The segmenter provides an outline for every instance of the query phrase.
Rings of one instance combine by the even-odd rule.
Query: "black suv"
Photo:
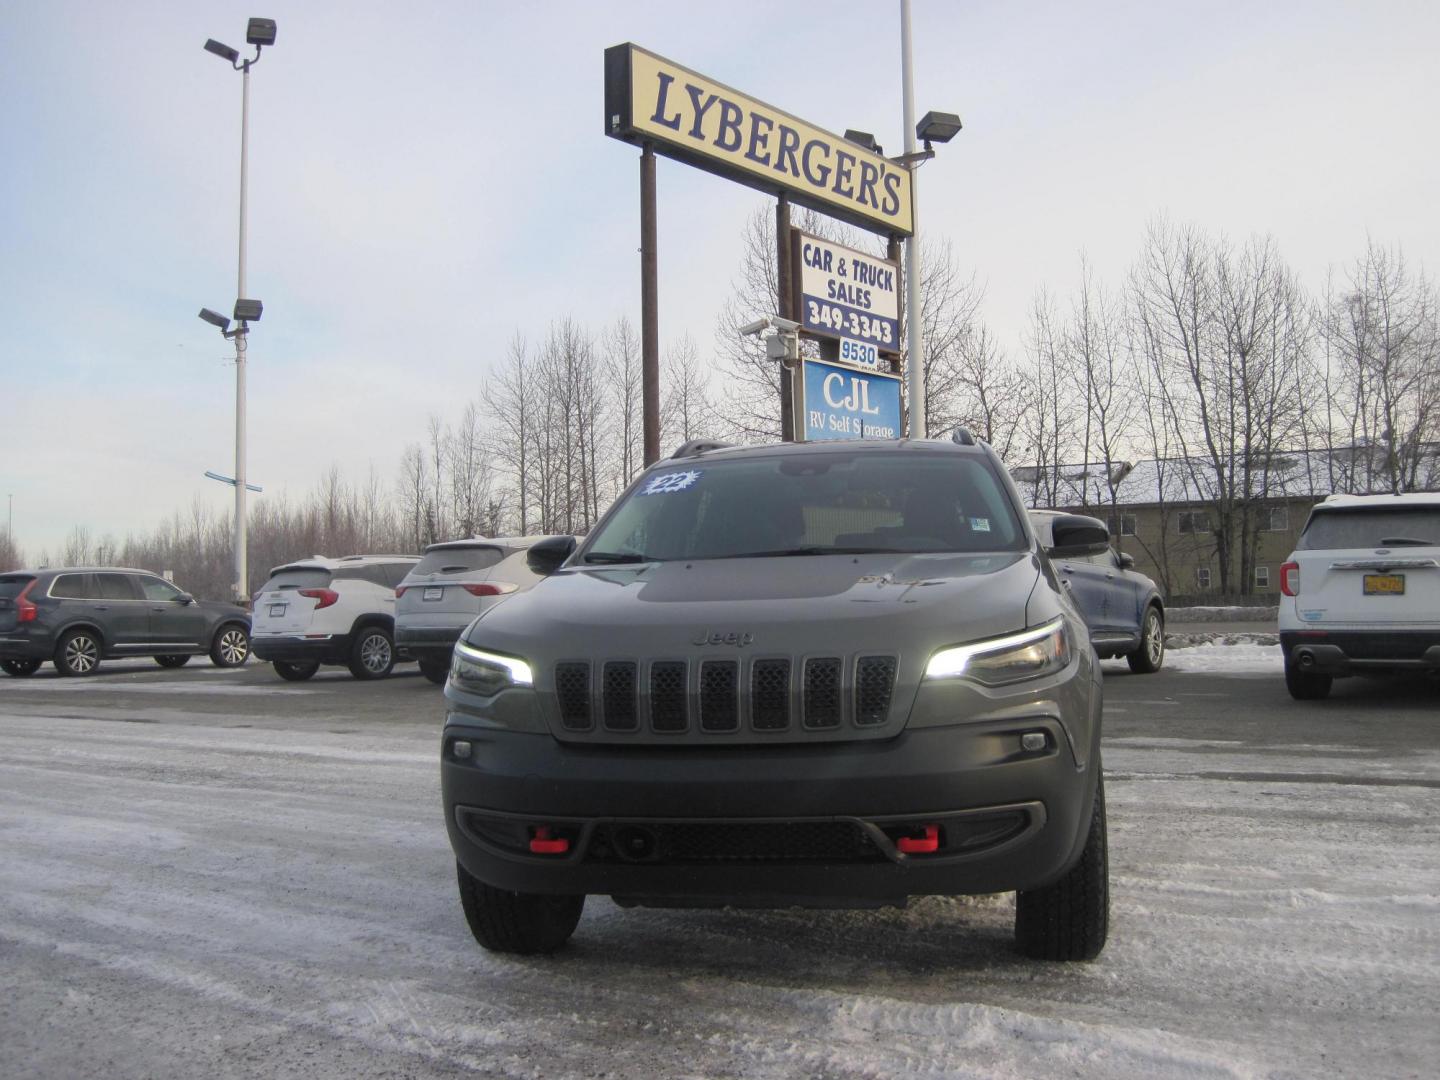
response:
[[[30,676],[49,658],[62,675],[92,675],[104,657],[151,656],[163,667],[182,667],[192,655],[208,654],[217,667],[234,667],[243,664],[249,655],[250,614],[241,607],[227,603],[199,601],[159,576],[143,570],[105,567],[81,567],[0,573],[0,667],[11,676]]]
[[[992,449],[961,432],[954,441],[839,442],[738,448],[690,443],[634,481],[584,541],[555,536],[530,548],[529,563],[544,579],[480,615],[457,644],[445,693],[448,709],[441,750],[443,801],[465,915],[478,942],[496,951],[541,952],[559,948],[575,929],[587,894],[609,894],[621,906],[902,906],[909,896],[1017,892],[1016,937],[1026,954],[1047,959],[1088,959],[1101,952],[1108,930],[1108,872],[1100,750],[1101,670],[1080,614],[1035,535],[1018,492]],[[1105,542],[1103,524],[1055,521],[1052,541],[1061,547]]]

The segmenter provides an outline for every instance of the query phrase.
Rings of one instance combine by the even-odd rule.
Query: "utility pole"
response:
[[[913,157],[916,151],[916,132],[914,102],[910,0],[901,0],[901,30],[904,134],[906,156],[909,160],[911,180],[912,235],[906,240],[907,322],[907,368],[906,383],[909,408],[909,438],[925,438],[927,434],[924,371],[923,313],[921,305],[921,263],[919,245],[919,219],[917,186],[919,161]]]

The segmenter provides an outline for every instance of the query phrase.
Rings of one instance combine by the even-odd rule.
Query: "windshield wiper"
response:
[[[598,563],[611,564],[634,563],[657,561],[651,557],[642,553],[624,552],[589,552],[582,558],[585,563]]]
[[[907,553],[902,549],[867,546],[806,546],[800,547],[752,552],[746,552],[733,557],[746,558],[832,555],[844,555],[882,553],[892,554]]]
[[[1403,545],[1426,546],[1440,546],[1433,540],[1429,539],[1406,537],[1388,537],[1383,538],[1378,542],[1382,545]]]

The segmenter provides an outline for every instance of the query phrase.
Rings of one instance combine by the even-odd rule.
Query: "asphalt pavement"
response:
[[[437,789],[441,691],[410,671],[379,683],[359,683],[337,668],[301,684],[282,683],[264,664],[224,673],[199,663],[165,672],[148,663],[108,663],[91,679],[0,679],[0,1075],[48,1078],[571,1076],[837,1077],[916,1076],[1298,1077],[1434,1075],[1440,999],[1440,694],[1430,682],[1340,681],[1327,702],[1294,703],[1276,672],[1132,675],[1122,662],[1106,665],[1105,759],[1111,836],[1112,940],[1094,964],[1035,964],[1012,949],[1010,896],[921,899],[902,912],[629,911],[592,897],[571,946],[551,959],[493,956],[474,944],[460,915]]]

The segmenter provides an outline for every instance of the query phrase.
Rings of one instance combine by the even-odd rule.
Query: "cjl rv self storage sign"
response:
[[[878,373],[862,372],[815,360],[805,360],[804,365],[804,393],[803,400],[805,441],[814,441],[869,438],[880,439],[895,439],[901,436],[900,381],[898,377]]]
[[[895,354],[899,353],[899,264],[794,230],[793,235],[799,275],[800,321],[806,331],[828,337],[850,340],[842,341],[841,360],[871,367],[877,366],[876,351]]]

